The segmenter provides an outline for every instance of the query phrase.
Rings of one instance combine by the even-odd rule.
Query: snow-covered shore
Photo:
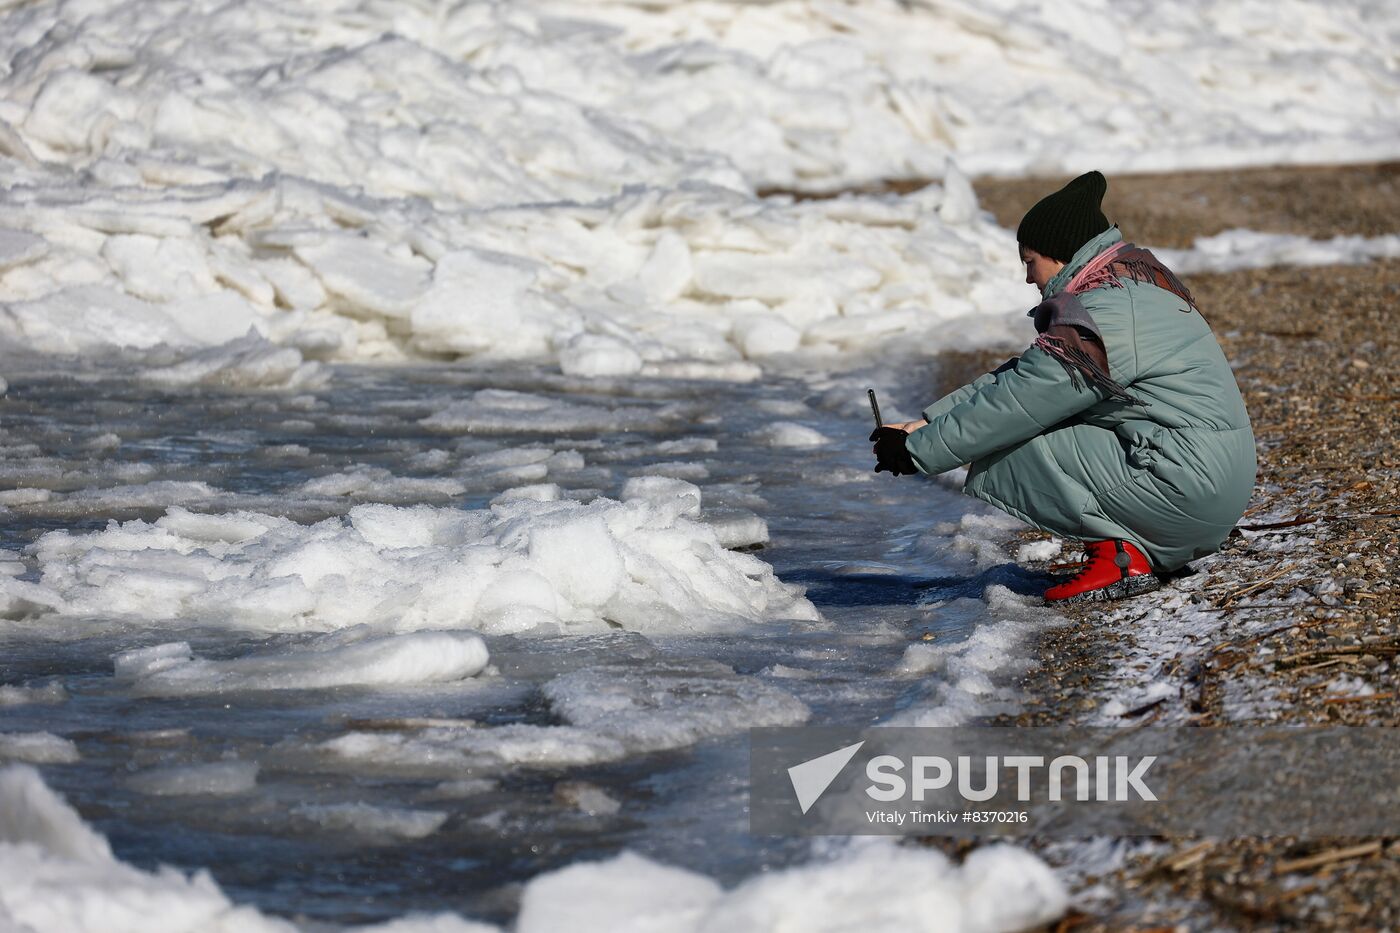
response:
[[[1388,157],[1400,153],[1400,84],[1386,39],[1397,27],[1393,5],[1288,3],[1262,18],[1242,4],[1066,5],[796,1],[762,4],[387,3],[358,0],[297,4],[190,2],[106,8],[55,0],[7,8],[0,37],[0,155],[7,195],[0,207],[0,340],[23,349],[86,355],[175,348],[176,361],[151,362],[152,377],[167,383],[301,384],[314,360],[543,357],[578,375],[673,374],[753,379],[757,362],[799,351],[827,356],[901,335],[947,345],[950,319],[966,344],[1004,338],[1007,314],[1025,303],[1010,238],[978,210],[963,174],[1146,169]],[[940,180],[913,198],[845,197],[832,202],[759,202],[753,192],[768,185],[825,191],[892,176]]]

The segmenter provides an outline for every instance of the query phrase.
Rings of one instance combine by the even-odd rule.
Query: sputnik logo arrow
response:
[[[816,758],[804,762],[789,768],[788,773],[803,814],[807,813],[864,744],[862,741]]]

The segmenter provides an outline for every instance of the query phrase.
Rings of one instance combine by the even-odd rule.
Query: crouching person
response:
[[[936,474],[970,463],[964,491],[1046,531],[1083,542],[1088,562],[1078,574],[1044,593],[1049,603],[1117,599],[1156,589],[1161,575],[1217,550],[1248,504],[1256,472],[1255,447],[1248,416],[1229,364],[1186,287],[1149,252],[1125,242],[1101,211],[1106,179],[1092,171],[1038,202],[1025,216],[1016,232],[1029,283],[1037,285],[1044,301],[1030,312],[1039,338],[1020,356],[930,405],[919,421],[880,427],[873,435],[879,471]]]

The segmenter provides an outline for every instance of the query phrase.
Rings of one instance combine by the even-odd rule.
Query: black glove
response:
[[[874,442],[873,450],[877,460],[874,472],[887,470],[896,476],[916,474],[918,471],[905,445],[905,440],[908,435],[905,431],[883,425],[872,432],[869,439]]]

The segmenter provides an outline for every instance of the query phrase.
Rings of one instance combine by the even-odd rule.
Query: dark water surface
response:
[[[0,547],[19,552],[48,530],[99,530],[111,520],[155,519],[173,499],[195,512],[250,509],[312,522],[370,500],[479,509],[514,482],[511,476],[462,472],[467,456],[528,445],[578,451],[584,461],[548,476],[575,497],[614,496],[627,477],[666,472],[700,485],[706,509],[749,509],[767,521],[772,539],[756,552],[786,582],[803,585],[825,623],[771,622],[732,635],[647,637],[628,632],[547,638],[488,638],[498,676],[408,688],[224,693],[190,698],[141,697],[113,678],[113,655],[135,647],[186,640],[201,658],[234,658],[298,643],[307,636],[259,634],[197,624],[0,622],[0,683],[36,685],[58,679],[70,695],[65,702],[0,708],[0,731],[47,731],[75,741],[81,761],[42,766],[44,778],[110,839],[118,856],[137,865],[209,869],[231,898],[272,912],[334,922],[386,919],[411,911],[446,909],[489,921],[511,917],[519,883],[553,867],[629,849],[733,883],[763,868],[805,859],[808,842],[750,837],[746,815],[747,741],[743,729],[679,749],[577,768],[504,767],[491,774],[492,789],[450,797],[442,789],[444,774],[330,761],[308,750],[347,731],[347,721],[470,717],[482,727],[554,721],[537,688],[553,676],[603,659],[642,672],[657,665],[715,661],[784,689],[810,706],[813,722],[874,722],[929,691],[927,683],[891,675],[907,645],[928,631],[954,640],[979,622],[979,600],[957,600],[943,612],[916,605],[930,587],[978,595],[965,561],[937,564],[918,543],[939,523],[958,520],[968,501],[929,481],[871,476],[861,384],[796,377],[746,385],[642,380],[580,382],[540,371],[338,367],[321,389],[283,392],[152,388],[125,372],[66,373],[9,371],[0,489],[47,487],[51,497],[0,511]],[[642,429],[530,430],[443,435],[418,422],[473,390],[488,387],[525,391],[569,403],[667,412]],[[233,796],[148,796],[126,786],[129,775],[156,766],[234,758],[261,765],[255,789]],[[348,802],[449,812],[441,829],[421,839],[330,828],[294,817],[298,805]],[[312,478],[363,468],[388,470],[386,478],[348,496],[308,495],[300,487]],[[831,443],[808,448],[773,447],[751,435],[772,420],[798,423],[824,433]],[[588,813],[561,800],[561,782],[586,782],[619,803],[616,813]],[[443,496],[397,480],[456,478],[466,491]]]

